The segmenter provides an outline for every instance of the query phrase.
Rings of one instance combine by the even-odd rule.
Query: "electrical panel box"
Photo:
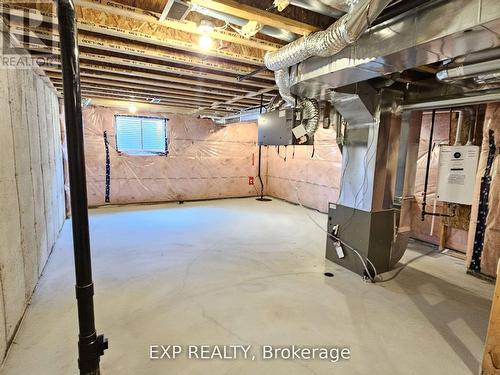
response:
[[[306,131],[300,120],[302,113],[291,108],[287,108],[261,114],[258,118],[258,141],[259,145],[272,145],[276,146],[285,145],[312,145],[314,141],[314,137],[306,136]]]
[[[446,202],[471,205],[472,201],[480,150],[479,146],[449,146],[441,145],[439,151],[438,183],[437,186],[437,199]]]

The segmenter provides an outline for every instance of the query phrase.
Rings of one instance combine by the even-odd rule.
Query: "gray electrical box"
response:
[[[394,209],[386,210],[375,212],[369,212],[336,204],[330,203],[328,218],[328,232],[333,233],[337,225],[337,233],[336,237],[340,238],[342,242],[357,250],[364,261],[367,257],[374,264],[378,273],[387,272],[391,267],[391,254],[394,235],[394,222],[396,213]],[[353,250],[342,244],[340,245],[341,249],[338,249],[337,241],[330,236],[327,236],[326,258],[358,274],[363,275],[365,271],[360,259],[353,251]],[[372,268],[368,266],[369,270],[373,274]]]
[[[294,110],[290,108],[288,109],[279,110],[261,114],[258,119],[258,141],[260,145],[293,145],[293,135],[292,130],[294,122]]]

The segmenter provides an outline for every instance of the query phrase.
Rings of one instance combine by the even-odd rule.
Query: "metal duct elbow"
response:
[[[305,98],[307,99],[302,99],[300,103],[303,110],[302,115],[302,119],[303,117],[302,123],[308,136],[308,137],[312,137],[315,133],[319,126],[319,105],[316,99],[311,99]]]

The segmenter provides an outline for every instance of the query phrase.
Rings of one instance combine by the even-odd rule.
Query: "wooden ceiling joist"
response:
[[[157,98],[168,97],[179,98],[185,100],[193,100],[200,99],[208,102],[216,100],[227,100],[227,98],[223,98],[219,96],[204,95],[200,93],[199,94],[174,91],[151,90],[146,87],[142,87],[131,85],[127,85],[107,82],[101,80],[89,79],[81,77],[82,86],[89,87],[100,88],[107,90],[125,91],[142,95],[146,95],[151,98]],[[243,106],[252,106],[258,104],[258,99],[247,99],[245,100],[239,100],[238,103]],[[62,84],[62,76],[52,74],[48,74],[54,84]]]
[[[88,87],[82,84],[82,96],[93,95],[98,95],[119,97],[128,100],[133,100],[138,99],[147,102],[153,103],[150,96],[132,92],[132,93],[127,92],[123,90],[118,90],[114,91],[97,87]],[[160,103],[168,103],[178,105],[193,106],[201,106],[199,107],[210,105],[210,101],[197,100],[193,100],[187,101],[180,98],[174,99],[176,98],[160,97]],[[237,105],[235,104],[226,106],[231,109],[237,111],[242,109],[249,108],[249,106],[242,105]],[[54,86],[62,91],[62,85],[58,83],[54,83]]]
[[[280,45],[251,38],[244,41],[238,34],[219,30],[221,39],[225,42],[225,48],[201,52],[198,46],[196,24],[191,21],[159,20],[159,14],[119,4],[116,0],[80,0],[77,5],[80,55],[81,87],[84,96],[103,99],[110,98],[123,101],[150,104],[153,99],[159,99],[162,106],[171,106],[184,111],[189,108],[191,114],[203,114],[232,113],[258,106],[262,95],[266,103],[277,91],[272,73],[268,71],[260,72],[241,83],[236,76],[247,75],[260,66],[265,52],[275,50]],[[49,11],[39,3],[30,5],[39,9],[28,9],[12,6],[6,19],[10,24],[9,32],[20,39],[21,46],[35,55],[47,54],[54,56],[53,64],[41,67],[61,96],[62,82],[58,28],[54,10]],[[273,14],[246,6],[242,6],[243,11],[253,9],[258,17],[266,15],[277,21]],[[288,24],[298,26],[299,22],[284,18]],[[38,22],[25,22],[27,18]],[[263,23],[277,27],[275,23]],[[229,3],[224,0],[216,3]]]
[[[259,23],[288,31],[300,35],[306,35],[319,30],[317,27],[297,21],[272,13],[231,0],[191,0],[191,3],[198,5],[202,7],[211,9],[249,20],[257,21]]]
[[[189,95],[196,96],[200,95],[214,99],[220,99],[233,96],[225,93],[208,92],[203,88],[195,88],[191,90],[186,90],[186,88],[181,86],[182,85],[162,84],[163,88],[147,84],[143,83],[139,85],[139,81],[135,84],[124,81],[108,79],[104,78],[99,75],[85,74],[82,71],[81,76],[81,81],[94,84],[99,84],[103,86],[133,88],[138,88],[151,93],[177,93],[188,96]],[[59,72],[55,73],[47,72],[47,76],[53,80],[61,80],[62,76]],[[178,91],[175,89],[181,89]]]
[[[132,103],[140,110],[155,112],[172,113],[188,114],[191,110],[189,108],[176,106],[175,105],[155,104],[147,103],[139,101],[136,101]],[[104,98],[99,97],[95,96],[87,96],[86,98],[91,99],[90,106],[101,106],[113,108],[119,108],[124,111],[128,111],[131,103],[124,101],[121,99],[113,99],[108,97]]]
[[[79,46],[108,53],[113,53],[126,56],[152,60],[167,63],[172,63],[188,67],[194,67],[211,71],[213,73],[199,71],[185,68],[171,66],[161,65],[163,70],[175,71],[181,74],[196,76],[210,75],[217,76],[216,72],[220,72],[229,74],[234,76],[225,78],[236,81],[237,75],[248,74],[255,69],[240,65],[219,63],[161,49],[134,43],[104,39],[94,36],[79,34]],[[37,39],[53,43],[58,43],[59,36],[57,31],[45,28],[34,28],[24,27],[20,25],[11,24],[11,31],[17,35],[31,36],[36,35]],[[263,75],[257,75],[253,78],[273,82],[273,77],[270,73]]]
[[[269,84],[247,80],[241,83],[232,77],[205,72],[201,72],[159,64],[151,62],[147,62],[121,57],[117,57],[98,54],[87,52],[80,52],[80,60],[84,63],[88,61],[95,63],[100,63],[108,65],[120,66],[119,72],[123,69],[138,69],[161,73],[194,78],[198,81],[204,79],[222,82],[225,84],[218,87],[230,89],[240,88],[244,91],[251,91],[253,87],[261,88],[266,87],[274,87],[273,83]],[[30,44],[23,44],[25,48],[34,52],[52,52],[58,55],[61,54],[59,48],[48,49],[39,44],[32,43]],[[143,74],[137,71],[135,75],[139,76]]]
[[[130,104],[134,104],[138,110],[145,111],[155,112],[172,113],[181,113],[188,114],[190,113],[190,109],[186,107],[181,107],[173,105],[157,104],[148,103],[140,101],[125,101],[121,99],[115,99],[108,97],[90,96],[86,96],[86,98],[91,99],[90,106],[101,106],[115,108],[119,108],[125,111],[129,111]],[[209,116],[220,116],[228,113],[225,111],[214,111],[212,112],[205,112],[204,115]]]
[[[179,108],[183,109],[185,113],[191,114],[192,112],[193,105],[185,104],[180,104],[165,102],[158,104],[154,104],[150,102],[137,98],[133,99],[126,97],[107,94],[105,95],[90,93],[86,93],[82,96],[85,98],[94,99],[117,100],[121,101],[123,103],[127,103],[127,105],[141,103],[139,104],[144,104],[151,105],[151,108],[157,108],[159,109],[166,106],[171,107]],[[205,115],[209,115],[207,114],[218,116],[234,112],[230,110],[224,109],[219,109],[215,111],[200,111]],[[62,96],[62,91],[58,93]],[[96,104],[95,102],[90,104]]]
[[[91,17],[85,18],[85,11],[83,17],[79,17],[77,25],[79,30],[83,31],[90,32],[137,42],[144,47],[148,45],[167,48],[178,52],[171,51],[168,52],[163,49],[149,47],[165,57],[177,60],[191,61],[195,64],[204,61],[204,66],[221,64],[221,68],[226,65],[231,66],[230,61],[258,66],[262,64],[264,53],[262,50],[254,51],[248,49],[245,51],[232,51],[226,48],[222,49],[215,48],[206,50],[201,49],[197,43],[193,43],[190,39],[183,40],[173,38],[168,35],[159,36],[152,33],[147,33],[122,27],[116,22],[113,24],[104,24],[94,22],[95,18]],[[4,7],[3,12],[8,11],[11,18],[16,17],[22,19],[29,17],[30,22],[37,21],[58,25],[58,21],[55,15],[36,10],[17,7]],[[57,36],[57,28],[47,30]],[[189,56],[180,52],[194,54]],[[134,47],[139,48],[139,44]],[[251,71],[252,67],[247,70]]]
[[[110,79],[119,82],[126,82],[138,84],[146,84],[154,86],[163,87],[172,83],[172,82],[183,83],[187,85],[192,85],[201,89],[206,89],[210,92],[229,92],[233,95],[239,95],[250,92],[249,88],[231,87],[227,87],[220,83],[215,83],[204,81],[191,80],[177,77],[173,77],[152,73],[140,72],[123,68],[104,66],[84,63],[80,63],[81,75],[85,76]],[[60,68],[49,66],[43,66],[44,71],[60,73]],[[273,94],[264,94],[270,96]]]
[[[156,95],[175,95],[179,97],[187,99],[194,98],[204,98],[216,100],[229,100],[230,98],[219,95],[212,95],[205,92],[199,92],[172,90],[171,87],[167,86],[163,89],[146,85],[142,85],[140,86],[132,84],[128,84],[123,82],[117,82],[109,80],[97,79],[81,76],[81,80],[82,84],[100,85],[98,87],[109,88],[116,88],[114,89],[122,88],[133,89],[144,94],[148,94],[152,97],[156,97]],[[58,82],[62,82],[62,75],[57,73],[52,73],[48,72],[47,75],[54,83]],[[256,105],[260,100],[256,98],[246,98],[248,99],[238,101],[241,103],[251,105]]]
[[[264,94],[269,92],[270,90],[266,88],[254,93],[250,93],[242,96],[236,97],[230,100],[223,102],[215,102],[209,107],[203,107],[196,110],[192,113],[197,113],[197,112],[209,109],[215,109],[223,106],[227,106],[230,105],[235,102],[244,98],[255,97],[259,97]]]
[[[187,99],[190,103],[195,103],[199,105],[208,105],[212,104],[213,100],[201,97],[190,97],[188,98],[177,95],[179,94],[172,95],[158,94],[152,95],[146,92],[121,88],[115,88],[92,85],[82,82],[81,85],[82,90],[105,93],[121,94],[126,96],[142,98],[146,100],[152,101],[152,99],[157,99],[170,101],[174,102],[185,103]],[[236,108],[248,108],[256,105],[254,104],[235,103],[231,103],[230,105]],[[62,88],[63,85],[61,81],[54,80],[53,83],[55,87]]]
[[[111,1],[97,0],[77,0],[77,5],[106,13],[150,23],[156,25],[170,28],[193,34],[200,35],[197,24],[191,21],[180,21],[162,18],[162,15]],[[279,48],[279,44],[256,38],[246,38],[235,32],[224,30],[214,30],[210,35],[215,39],[259,49],[267,51],[273,51]]]

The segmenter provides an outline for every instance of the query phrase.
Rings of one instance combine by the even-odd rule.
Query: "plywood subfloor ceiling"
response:
[[[266,103],[277,93],[272,72],[264,71],[240,82],[237,77],[253,72],[263,65],[263,58],[266,52],[275,50],[287,42],[259,33],[250,38],[244,38],[230,26],[212,33],[214,47],[208,50],[201,50],[198,41],[201,35],[196,26],[202,18],[209,18],[215,26],[224,26],[224,22],[192,11],[183,21],[161,17],[169,0],[136,1],[132,0],[77,0],[82,96],[96,102],[109,101],[133,102],[157,106],[163,110],[201,115],[214,115],[221,116],[259,106],[262,98]],[[55,1],[40,1],[28,3],[11,2],[2,0],[3,23],[8,25],[10,34],[21,46],[32,54],[51,54],[55,56],[53,64],[41,67],[61,97],[62,95],[62,76],[60,66],[60,50]],[[192,3],[247,19],[253,19],[268,26],[285,30],[298,36],[310,33],[318,29],[314,24],[325,23],[324,16],[313,17],[309,14],[299,12],[294,18],[304,18],[308,23],[266,10],[266,4],[272,5],[272,0],[259,2],[259,7],[248,6],[245,1],[238,2],[230,0],[192,0]]]

